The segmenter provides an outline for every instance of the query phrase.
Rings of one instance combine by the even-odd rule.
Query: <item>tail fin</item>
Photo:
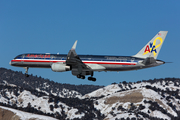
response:
[[[135,55],[133,57],[143,58],[152,57],[155,59],[156,59],[159,53],[163,43],[168,32],[169,31],[159,31],[144,47]]]

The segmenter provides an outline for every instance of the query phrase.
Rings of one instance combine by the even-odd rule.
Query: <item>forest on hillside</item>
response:
[[[0,83],[4,82],[2,81],[4,80],[8,81],[9,84],[14,84],[20,86],[24,88],[30,89],[34,89],[39,88],[39,89],[47,92],[50,93],[50,90],[53,93],[58,93],[62,91],[63,89],[64,88],[69,90],[73,90],[78,92],[82,95],[84,95],[91,92],[103,87],[105,86],[91,85],[80,85],[64,84],[52,81],[48,80],[50,79],[45,79],[40,76],[38,78],[37,74],[36,76],[33,76],[32,73],[29,77],[25,77],[25,75],[20,71],[13,71],[9,69],[4,68],[0,68]],[[68,94],[64,96],[67,97],[68,97]],[[75,95],[73,96],[76,96],[76,93],[74,93]]]

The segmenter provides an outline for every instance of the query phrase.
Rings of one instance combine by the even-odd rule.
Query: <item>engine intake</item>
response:
[[[70,66],[66,66],[65,64],[61,63],[53,63],[51,66],[52,71],[57,72],[62,72],[69,71],[70,70]]]

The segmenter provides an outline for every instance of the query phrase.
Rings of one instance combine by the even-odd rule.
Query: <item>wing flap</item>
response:
[[[105,67],[102,66],[97,64],[86,64],[92,69],[90,70],[96,71],[100,71],[105,70]]]

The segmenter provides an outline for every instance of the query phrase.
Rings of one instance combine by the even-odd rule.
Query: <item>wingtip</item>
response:
[[[72,49],[76,49],[77,41],[78,41],[77,39],[72,47]]]

